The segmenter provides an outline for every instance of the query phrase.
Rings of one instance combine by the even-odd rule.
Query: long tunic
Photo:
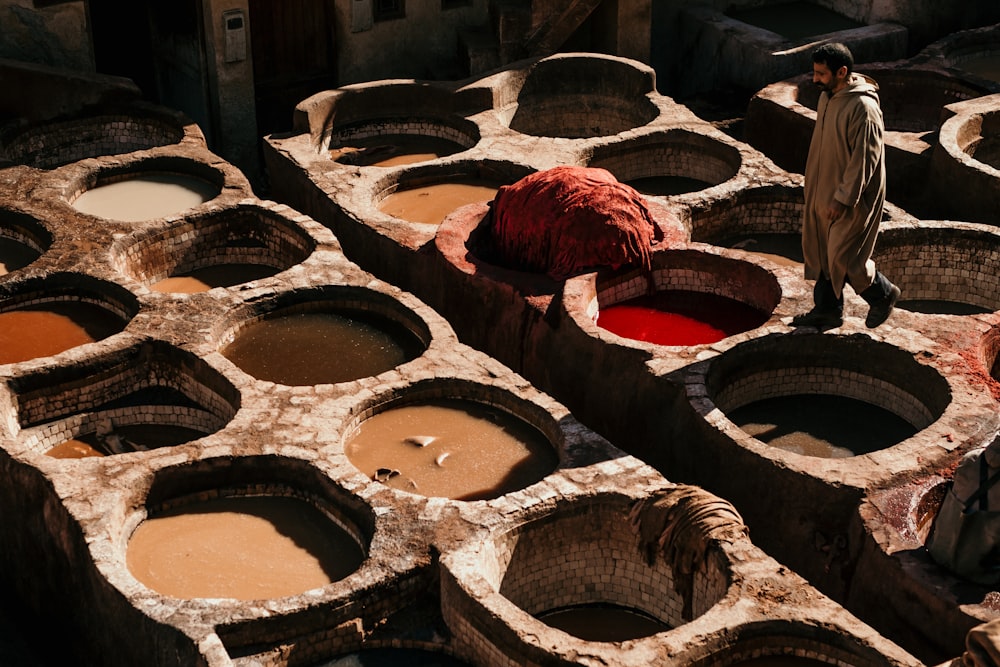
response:
[[[805,170],[804,204],[802,238],[805,278],[815,281],[822,272],[830,279],[838,299],[846,281],[859,293],[871,285],[875,275],[875,264],[871,259],[884,207],[886,182],[883,143],[884,127],[877,86],[871,79],[855,73],[851,75],[847,86],[832,96],[824,91],[820,97]],[[833,222],[828,221],[826,212],[834,199],[846,206],[844,214]]]

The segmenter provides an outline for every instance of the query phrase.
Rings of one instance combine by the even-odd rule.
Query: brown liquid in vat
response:
[[[442,183],[396,191],[381,202],[379,209],[385,213],[407,221],[438,225],[453,211],[467,204],[492,201],[499,189],[496,184],[487,181],[470,179],[470,180]]]
[[[831,663],[805,657],[790,655],[768,655],[737,662],[733,663],[729,667],[830,667]]]
[[[959,68],[966,71],[986,79],[994,81],[1000,81],[1000,54],[986,54],[962,60],[958,65]]]
[[[405,165],[444,157],[464,150],[463,146],[452,141],[438,137],[415,135],[384,135],[374,137],[360,138],[351,140],[331,149],[330,154],[331,159],[337,162],[361,166],[378,166],[385,167]]]
[[[255,322],[239,332],[234,341],[222,350],[222,354],[246,372],[257,378],[287,385],[309,385],[350,381],[379,374],[417,357],[422,351],[420,343],[414,335],[396,323],[362,311],[343,311],[342,313],[324,312],[278,316]]]
[[[112,313],[88,303],[78,302],[52,302],[0,313],[0,364],[13,363],[57,354],[77,346],[103,339],[121,329],[121,321]]]
[[[844,458],[880,450],[894,445],[915,434],[916,429],[896,414],[866,402],[842,396],[801,394],[760,400],[738,408],[727,413],[728,418],[751,436],[774,447],[803,455],[826,458]]]
[[[294,595],[340,580],[356,570],[366,555],[352,537],[311,504],[295,498],[269,496],[220,498],[173,510],[143,521],[129,540],[126,565],[138,580],[159,593],[178,598],[232,598],[246,600],[274,598]]]
[[[39,252],[30,247],[12,239],[0,237],[0,275],[4,275],[10,272],[26,266],[39,257]]]
[[[121,221],[141,221],[163,217],[192,208],[218,195],[217,187],[201,179],[189,175],[162,173],[158,174],[146,174],[100,186],[84,192],[73,203],[74,208],[84,213],[102,218]]]
[[[271,276],[279,271],[274,268],[266,265],[254,264],[217,264],[196,269],[186,273],[168,277],[151,285],[150,289],[154,291],[172,293],[194,293],[203,292],[216,287],[228,287]]]
[[[471,500],[494,498],[537,482],[557,466],[557,457],[549,441],[536,428],[507,413],[476,402],[454,399],[442,400],[392,408],[365,420],[345,447],[348,458],[362,472],[395,488],[427,496]],[[423,438],[431,441],[423,446],[416,444]]]
[[[62,459],[75,459],[91,457],[104,457],[105,453],[95,448],[90,444],[80,439],[70,439],[48,450],[45,455],[53,458]]]
[[[761,234],[745,235],[725,240],[717,245],[738,249],[768,259],[782,266],[801,266],[803,259],[800,234],[767,233]]]
[[[564,608],[539,614],[538,618],[550,626],[587,641],[610,642],[618,642],[650,636],[670,629],[670,626],[629,608],[610,605],[583,605]]]
[[[161,447],[179,445],[204,436],[202,431],[179,425],[149,423],[151,424],[132,424],[115,426],[112,432],[118,439],[115,443],[119,449],[126,452],[153,449]],[[115,450],[115,445],[110,444],[109,438],[99,436],[95,433],[80,435],[57,445],[46,452],[47,456],[63,459],[105,456],[121,452]]]

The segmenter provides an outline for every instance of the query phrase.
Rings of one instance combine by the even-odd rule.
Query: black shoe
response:
[[[839,327],[843,322],[842,312],[816,308],[814,308],[806,313],[794,316],[791,322],[792,327],[814,327],[823,330]]]
[[[885,322],[891,314],[901,294],[901,290],[895,285],[890,285],[888,294],[877,302],[871,304],[865,323],[867,328],[876,328]]]

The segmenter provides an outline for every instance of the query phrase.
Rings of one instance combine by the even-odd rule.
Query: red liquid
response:
[[[712,294],[679,290],[667,290],[638,297],[601,309],[596,320],[599,327],[623,337],[661,345],[682,346],[713,343],[732,335],[758,327],[768,319],[768,315],[741,302]]]

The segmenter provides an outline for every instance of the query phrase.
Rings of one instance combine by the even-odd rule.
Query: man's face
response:
[[[833,94],[841,89],[845,85],[847,74],[847,67],[842,67],[834,73],[825,63],[817,63],[813,62],[813,83],[830,94]]]

